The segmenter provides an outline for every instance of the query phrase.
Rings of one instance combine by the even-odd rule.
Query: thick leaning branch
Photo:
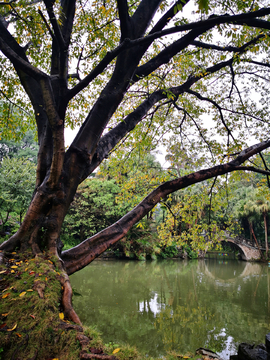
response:
[[[144,217],[158,203],[165,197],[171,193],[197,183],[222,175],[235,171],[246,170],[253,170],[252,167],[241,166],[245,161],[254,155],[270,147],[270,139],[243,150],[235,159],[227,163],[210,168],[198,171],[190,174],[164,183],[155,189],[132,210],[114,224],[71,249],[63,252],[61,257],[64,262],[66,270],[69,275],[83,268],[111,246],[125,236],[132,226]]]

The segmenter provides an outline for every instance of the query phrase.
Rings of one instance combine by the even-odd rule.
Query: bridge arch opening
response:
[[[226,239],[228,240],[221,240],[222,245],[227,248],[229,247],[232,253],[233,252],[235,254],[235,258],[238,258],[240,260],[246,260],[246,255],[244,251],[240,245],[236,243],[232,240]]]

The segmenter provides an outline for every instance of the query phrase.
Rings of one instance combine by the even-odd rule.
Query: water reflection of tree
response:
[[[227,263],[216,265],[215,261],[206,262],[202,261],[183,262],[179,261],[153,262],[99,262],[92,264],[81,272],[73,275],[71,280],[74,287],[84,297],[75,297],[74,305],[83,322],[90,325],[97,324],[98,329],[106,333],[106,341],[119,341],[120,335],[123,341],[138,345],[139,349],[147,352],[153,356],[157,356],[164,353],[164,349],[182,352],[192,351],[201,346],[208,347],[219,352],[226,347],[227,337],[231,336],[236,342],[249,341],[257,341],[262,342],[265,334],[268,330],[269,320],[267,309],[266,289],[270,286],[270,280],[267,272],[268,268],[257,264],[234,263],[234,270],[228,270],[225,274]],[[153,308],[153,298],[159,307]]]

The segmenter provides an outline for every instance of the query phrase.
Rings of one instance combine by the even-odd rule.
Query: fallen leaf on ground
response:
[[[8,331],[12,331],[16,329],[17,327],[17,323],[12,327],[14,328],[8,329],[6,330]]]
[[[27,292],[33,292],[33,290],[32,289],[28,289]]]
[[[59,317],[62,321],[64,318],[64,313],[59,313]]]
[[[21,295],[18,296],[23,297],[26,293],[26,291],[25,291],[19,294]]]
[[[2,274],[6,272],[6,270],[2,270],[4,271],[0,271],[0,274]]]
[[[10,267],[13,269],[18,268],[18,266],[14,265]]]
[[[22,337],[22,335],[18,333],[15,334],[19,337]]]
[[[114,354],[118,353],[121,349],[120,348],[116,348],[113,352],[113,354]]]
[[[30,318],[31,316],[34,320],[35,318],[35,316],[30,314]]]
[[[7,317],[9,313],[4,313],[0,315],[4,316],[2,317]]]
[[[0,329],[4,328],[4,327],[8,325],[5,323],[4,323],[0,325]]]
[[[2,298],[5,298],[9,296],[10,294],[11,293],[7,293],[3,295]]]

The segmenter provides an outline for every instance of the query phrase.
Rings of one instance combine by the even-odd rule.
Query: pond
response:
[[[79,272],[71,275],[71,282],[73,289],[82,295],[73,297],[73,305],[80,318],[85,325],[96,325],[106,343],[112,342],[116,343],[123,342],[136,346],[139,351],[155,357],[163,355],[168,351],[175,351],[181,354],[194,353],[197,348],[202,347],[208,348],[218,353],[224,359],[229,359],[230,354],[236,354],[239,342],[264,342],[265,335],[270,331],[270,268],[265,264],[241,262],[236,260],[223,260],[207,259],[194,261],[170,260],[142,262],[113,260],[107,261],[97,260]]]

